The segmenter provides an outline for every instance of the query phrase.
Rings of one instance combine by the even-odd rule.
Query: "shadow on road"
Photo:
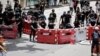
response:
[[[29,40],[27,39],[22,38],[20,39],[12,39],[14,40],[9,39],[11,40],[7,39],[7,45],[6,43],[7,50],[8,52],[13,51],[23,51],[21,50],[34,51],[38,50],[41,51],[45,51],[45,49],[38,48],[34,47],[36,45],[32,44],[34,45],[30,44],[28,44]]]

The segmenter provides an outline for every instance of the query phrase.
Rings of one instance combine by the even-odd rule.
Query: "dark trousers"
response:
[[[35,29],[31,29],[30,40],[31,42],[33,40],[34,43],[34,38],[36,35],[36,30]],[[33,39],[32,37],[33,35]]]
[[[99,43],[98,39],[93,39],[91,50],[91,52],[92,54],[95,46],[96,48],[96,53],[99,53]]]
[[[22,36],[22,28],[19,24],[18,29],[18,37],[21,38]]]

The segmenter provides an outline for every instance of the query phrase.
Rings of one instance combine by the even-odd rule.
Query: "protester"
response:
[[[92,38],[90,42],[92,42],[91,51],[91,56],[93,56],[93,52],[95,47],[96,47],[96,50],[97,56],[99,56],[99,44],[100,34],[98,30],[100,29],[97,27],[96,28],[95,26],[94,31],[92,35]]]
[[[21,16],[22,9],[21,11],[21,6],[18,1],[16,1],[14,7],[15,17],[17,21]]]
[[[70,24],[71,16],[69,10],[66,14],[66,12],[63,13],[63,15],[61,15],[60,22],[61,25],[64,25],[61,27],[66,28],[65,24],[66,26],[69,22]]]
[[[100,2],[98,0],[95,5],[96,7],[96,12],[99,16],[100,12]]]
[[[49,16],[49,20],[48,18],[49,22],[53,22],[53,24],[56,20],[56,14],[54,9],[52,9],[52,11]]]
[[[32,20],[31,25],[31,29],[30,40],[31,41],[35,42],[36,33],[38,26],[38,25],[37,21]],[[33,35],[33,39],[32,37]]]

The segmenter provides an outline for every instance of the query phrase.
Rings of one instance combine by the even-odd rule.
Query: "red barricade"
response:
[[[37,39],[36,37],[37,41],[37,42],[42,43],[55,44],[57,43],[57,31],[53,29],[47,29],[49,30],[43,29],[38,29],[37,34]]]
[[[30,26],[31,26],[29,23],[25,22],[23,24],[23,33],[28,34],[32,33],[31,32]]]
[[[87,40],[90,40],[92,38],[92,34],[94,30],[93,28],[95,28],[93,26],[89,26],[87,29],[87,38],[88,36]]]
[[[8,29],[10,28],[4,28],[6,29],[2,31],[2,33],[4,37],[4,38],[11,39],[16,39],[17,37],[17,31],[18,33],[17,29],[17,25],[13,25],[13,28]]]
[[[58,32],[58,44],[62,44],[69,43],[74,44],[75,42],[75,38],[74,37],[75,31],[72,29],[59,29]]]

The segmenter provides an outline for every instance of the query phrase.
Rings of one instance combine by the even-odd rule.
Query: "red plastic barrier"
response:
[[[30,26],[32,25],[28,24],[30,23],[24,22],[23,27],[23,33],[28,34],[32,33],[31,32]]]
[[[87,29],[87,38],[88,36],[87,40],[90,40],[92,38],[92,34],[94,30],[93,28],[95,28],[93,26],[89,26]]]
[[[4,28],[6,29],[2,31],[2,33],[4,37],[4,38],[11,39],[16,39],[17,37],[17,31],[18,33],[17,29],[17,25],[13,25],[13,28],[10,29],[12,30],[8,30],[8,28]]]
[[[58,32],[58,44],[62,44],[69,43],[74,44],[75,42],[75,38],[74,37],[75,31],[72,29],[59,29]]]
[[[53,29],[47,29],[49,30],[42,29],[38,29],[37,36],[37,42],[42,43],[55,44],[57,43],[57,31]]]

